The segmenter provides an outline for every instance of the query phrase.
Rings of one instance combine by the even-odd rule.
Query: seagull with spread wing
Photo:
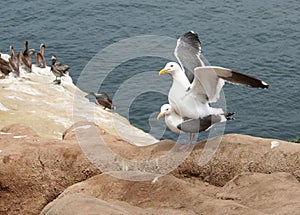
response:
[[[254,88],[268,88],[269,85],[263,81],[243,73],[231,70],[226,68],[214,66],[206,66],[201,58],[201,44],[198,35],[192,31],[183,34],[177,41],[177,44],[174,53],[179,63],[174,62],[170,62],[158,73],[161,75],[168,73],[172,75],[173,79],[172,85],[169,91],[168,97],[169,103],[175,113],[177,113],[183,120],[187,119],[200,120],[210,116],[226,115],[221,108],[214,108],[210,106],[210,102],[215,102],[219,99],[221,90],[225,81]],[[185,132],[195,133],[195,129],[190,127]],[[213,119],[209,127],[215,123]]]

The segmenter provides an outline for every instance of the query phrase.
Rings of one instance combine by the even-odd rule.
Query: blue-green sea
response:
[[[15,1],[11,0],[2,5],[0,9],[1,18],[0,27],[0,52],[9,53],[9,45],[13,44],[16,50],[22,49],[24,40],[28,40],[30,48],[39,49],[40,42],[47,44],[45,53],[49,66],[51,55],[55,54],[60,61],[71,66],[70,72],[75,84],[88,62],[98,53],[109,46],[129,38],[148,35],[165,36],[176,39],[185,32],[192,30],[198,33],[202,44],[202,53],[211,65],[221,66],[243,72],[262,79],[270,85],[269,90],[255,89],[228,84],[224,88],[227,110],[236,112],[235,120],[226,124],[225,133],[236,133],[287,140],[293,139],[300,135],[300,2],[296,0],[279,1],[275,0],[244,0],[232,1],[226,0],[192,1],[188,0],[176,1],[141,0],[137,1],[102,1],[96,0],[82,1],[78,0],[50,1],[41,0]],[[112,70],[103,83],[99,83],[99,91],[107,91],[112,97],[122,84],[132,77],[142,72],[151,71],[157,73],[170,60],[159,57],[147,56],[140,56],[122,63]],[[131,123],[147,132],[150,130],[151,124],[161,105],[167,102],[167,96],[153,91],[143,93],[135,98],[130,107],[128,118]],[[156,138],[173,138],[177,137],[167,130],[164,135]],[[164,77],[165,81],[171,83],[171,77]],[[122,105],[117,102],[116,113]],[[125,50],[119,50],[125,54],[131,55]],[[176,43],[167,45],[175,47]]]

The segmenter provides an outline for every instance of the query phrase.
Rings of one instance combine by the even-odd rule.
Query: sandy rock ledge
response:
[[[154,184],[149,181],[131,181],[114,178],[107,173],[103,173],[86,158],[79,145],[75,134],[76,128],[87,125],[96,126],[112,151],[127,159],[145,160],[159,158],[178,146],[173,141],[162,141],[150,146],[138,147],[110,134],[93,124],[85,122],[79,122],[68,129],[64,134],[63,140],[42,138],[30,127],[17,124],[4,127],[0,132],[0,214],[136,214],[262,214],[297,214],[300,209],[300,177],[299,173],[300,163],[300,145],[279,140],[267,139],[235,134],[227,135],[215,139],[219,144],[203,141],[197,144],[189,156],[175,169],[167,175],[161,177]],[[274,141],[278,143],[274,148]]]

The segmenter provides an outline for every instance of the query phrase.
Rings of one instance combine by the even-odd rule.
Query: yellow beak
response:
[[[157,119],[158,120],[165,115],[165,114],[161,112],[161,113],[158,114]]]
[[[159,74],[160,76],[167,73],[170,69],[163,68],[165,69],[160,70]]]

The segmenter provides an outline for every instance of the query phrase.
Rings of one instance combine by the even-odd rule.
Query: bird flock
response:
[[[44,55],[46,46],[43,42],[40,46],[40,50],[36,53],[35,53],[35,49],[28,49],[28,43],[27,39],[24,43],[24,51],[20,50],[17,54],[15,54],[14,47],[10,44],[10,55],[8,60],[4,59],[0,54],[0,72],[4,78],[12,74],[13,77],[20,77],[20,71],[24,71],[28,73],[32,73],[32,55],[35,54],[35,61],[35,65],[40,68],[47,68],[46,59]],[[65,76],[70,67],[57,61],[55,54],[51,57],[52,62],[50,71],[55,75],[56,79],[54,81],[55,84],[61,84],[61,76]]]
[[[0,72],[4,78],[11,75],[14,77],[20,77],[20,71],[24,71],[28,73],[32,73],[32,55],[35,54],[35,66],[42,69],[47,67],[46,60],[44,55],[46,46],[43,42],[40,46],[40,49],[36,54],[35,49],[28,49],[28,43],[27,39],[24,43],[24,51],[20,50],[15,56],[14,46],[10,45],[10,54],[7,60],[3,55],[2,58],[0,52]],[[57,61],[57,58],[54,54],[51,58],[52,64],[51,62],[51,67],[50,71],[53,73],[56,78],[53,82],[56,84],[61,84],[61,77],[66,75],[70,67],[67,65]],[[88,94],[95,96],[96,105],[97,104],[101,106],[105,109],[112,109],[116,107],[113,105],[111,97],[107,93],[97,94],[92,92]]]
[[[235,112],[226,112],[221,108],[215,108],[211,107],[211,103],[219,101],[221,91],[225,81],[254,88],[268,88],[269,85],[263,81],[246,74],[221,67],[205,65],[201,57],[201,43],[197,33],[190,31],[181,36],[178,40],[174,53],[179,63],[173,62],[169,62],[159,73],[159,75],[170,74],[174,80],[168,94],[168,99],[169,103],[161,106],[161,110],[157,117],[159,119],[164,116],[166,125],[175,133],[190,133],[190,138],[189,143],[185,145],[187,149],[192,146],[192,142],[196,133],[208,130],[215,124],[220,122],[224,122],[228,120],[233,120],[232,116]]]

